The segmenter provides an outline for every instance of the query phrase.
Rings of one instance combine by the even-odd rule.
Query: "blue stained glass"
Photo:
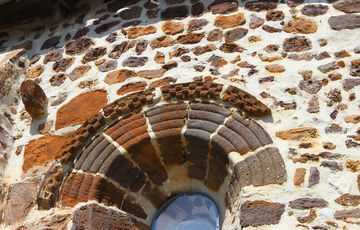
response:
[[[201,194],[191,193],[187,193],[175,197],[166,202],[156,214],[153,220],[152,225],[152,230],[219,230],[219,215],[218,210],[215,204],[211,199],[206,196]]]

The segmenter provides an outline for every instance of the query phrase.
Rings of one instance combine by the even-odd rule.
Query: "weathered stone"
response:
[[[265,21],[265,20],[256,16],[257,15],[252,14],[250,18],[249,26],[251,29],[255,29],[261,26]]]
[[[352,60],[351,63],[350,74],[351,76],[360,77],[360,59],[356,60]]]
[[[141,20],[132,20],[134,21],[129,21],[122,24],[121,27],[125,28],[128,27],[133,27],[139,25],[141,22]],[[126,32],[123,32],[126,30],[122,30],[123,33],[126,34]]]
[[[194,65],[194,69],[198,72],[202,72],[205,68],[205,66],[201,65]]]
[[[350,90],[359,85],[360,85],[360,79],[345,79],[344,84],[343,82],[343,87],[346,91]]]
[[[321,53],[317,55],[316,55],[315,59],[318,60],[327,59],[325,58],[330,58],[331,57],[328,52],[325,51]]]
[[[167,21],[162,24],[161,28],[165,34],[172,35],[179,34],[177,33],[182,33],[184,30],[184,25],[185,24],[178,22]]]
[[[118,70],[108,73],[105,78],[104,82],[108,84],[112,84],[124,82],[126,79],[138,76],[135,72],[130,70],[125,69],[121,69],[119,70]]]
[[[108,56],[113,59],[118,59],[121,55],[125,53],[135,46],[136,42],[137,41],[124,41],[120,44],[115,46],[109,54]]]
[[[324,142],[323,144],[323,148],[328,150],[332,150],[336,149],[336,145],[332,144],[334,143],[328,142]]]
[[[178,36],[177,40],[176,38],[177,43],[184,44],[195,44],[201,41],[202,39],[205,35],[205,33],[189,33],[187,34]]]
[[[116,20],[118,21],[114,21],[106,23],[101,25],[96,28],[95,29],[95,33],[100,34],[104,33],[120,23],[120,21]]]
[[[69,55],[78,55],[83,53],[91,46],[95,44],[90,38],[86,37],[84,37],[68,42],[65,47],[65,53]]]
[[[174,57],[179,57],[189,52],[189,49],[180,47],[181,48],[178,48],[174,50],[169,53],[170,59]]]
[[[284,67],[282,65],[276,64],[270,64],[272,65],[267,65],[266,64],[265,69],[268,71],[272,73],[280,73],[285,71]]]
[[[360,15],[358,15],[346,14],[348,15],[332,16],[328,19],[329,26],[330,24],[331,29],[336,30],[349,29],[353,29],[360,28]]]
[[[143,81],[141,82],[133,82],[123,85],[118,91],[117,89],[117,94],[119,95],[123,95],[130,92],[139,91],[145,89],[147,85],[145,81],[144,83]]]
[[[117,65],[117,61],[113,60],[109,60],[98,66],[98,69],[102,72],[106,72],[116,69]]]
[[[213,14],[225,14],[235,12],[238,8],[238,4],[237,2],[229,1],[224,1],[226,2],[220,1],[214,1],[213,3],[208,6],[210,7],[208,7]]]
[[[278,10],[269,10],[268,12],[267,10],[266,19],[268,21],[280,21],[284,19],[284,13],[282,11]]]
[[[343,167],[336,162],[334,161],[322,161],[320,165],[320,166],[330,168],[332,170],[337,170],[342,171],[343,169]]]
[[[122,62],[122,64],[123,66],[134,67],[144,66],[147,62],[148,61],[148,57],[136,57],[130,56],[132,57],[129,57]]]
[[[347,160],[346,163],[346,167],[352,172],[358,172],[360,168],[359,165],[360,167],[360,161],[356,160]]]
[[[41,50],[52,48],[56,46],[60,41],[61,36],[56,36],[51,38],[50,38],[45,41],[41,47]]]
[[[132,6],[130,7],[125,9],[120,12],[120,17],[124,20],[128,20],[138,18],[141,16],[142,8],[141,6]]]
[[[334,70],[339,69],[339,66],[337,62],[334,61],[323,65],[318,66],[318,68],[317,69],[323,73],[326,73]]]
[[[198,17],[204,14],[205,12],[205,8],[203,3],[201,2],[198,2],[194,3],[191,7],[191,15],[195,17]]]
[[[212,56],[206,61],[211,62],[211,64],[210,65],[215,67],[218,68],[222,67],[227,64],[227,61],[223,58],[219,56],[214,55]]]
[[[308,185],[308,187],[311,187],[319,183],[320,179],[320,173],[316,167],[311,167],[310,170]]]
[[[144,5],[145,8],[148,9],[153,9],[159,6],[159,3],[156,1],[148,0]]]
[[[234,43],[225,43],[219,47],[219,50],[223,51],[225,53],[243,52],[245,49],[242,47]]]
[[[318,42],[320,47],[326,46],[328,42],[327,41],[326,39],[319,39]]]
[[[360,218],[360,208],[356,208],[358,209],[346,210],[336,211],[334,215],[335,219],[340,219],[348,222],[347,219]]]
[[[36,55],[33,55],[31,59],[29,61],[29,66],[30,66],[37,63],[40,59],[41,57],[42,56],[38,54],[34,54]]]
[[[319,101],[317,97],[315,96],[313,97],[312,97],[308,104],[307,112],[312,113],[318,113],[320,110]]]
[[[154,61],[159,64],[164,64],[165,62],[165,57],[164,53],[158,51],[155,55],[154,57]]]
[[[288,55],[287,58],[293,60],[299,61],[303,60],[308,61],[312,60],[314,57],[314,55],[310,53],[292,53]]]
[[[221,29],[214,29],[210,31],[207,38],[208,41],[217,41],[222,39],[223,37],[223,33]]]
[[[271,10],[275,9],[277,7],[277,3],[276,2],[268,1],[255,1],[253,2],[246,2],[245,7],[245,9],[252,11],[256,11],[257,12]]]
[[[60,60],[55,62],[52,67],[55,72],[66,71],[74,62],[75,58],[71,57],[73,58],[64,58]]]
[[[310,5],[306,5],[301,9],[301,13],[307,16],[311,16],[316,17],[314,16],[324,15],[327,11],[329,7],[327,5],[315,4],[308,4]]]
[[[24,103],[25,109],[30,115],[33,119],[39,118],[44,116],[48,113],[47,112],[48,99],[45,94],[41,87],[33,81],[31,80],[27,80],[21,83],[20,91],[23,103]]]
[[[242,38],[246,36],[248,32],[248,30],[243,28],[235,28],[237,29],[229,30],[225,33],[225,41],[228,42],[233,42]]]
[[[66,74],[62,73],[58,74],[56,74],[49,79],[49,81],[52,87],[53,86],[61,86],[59,85],[63,84],[67,77],[66,78]]]
[[[344,1],[334,2],[333,7],[338,10],[342,11],[346,13],[359,13],[360,11],[360,1],[358,0],[348,0]]]
[[[215,19],[214,25],[218,27],[220,27],[224,29],[233,27],[245,24],[246,20],[243,13],[237,13],[237,14],[226,16],[217,16]]]
[[[60,129],[64,127],[81,123],[88,119],[96,113],[103,107],[107,104],[107,92],[100,90],[96,90],[98,91],[93,91],[82,94],[74,98],[68,103],[58,110],[56,118],[55,130]]]
[[[155,27],[151,25],[149,26],[142,26],[129,28],[127,31],[127,36],[129,39],[133,39],[138,37],[141,36],[152,34],[156,32],[156,27]]]
[[[282,31],[282,29],[273,27],[268,25],[263,25],[262,28],[263,30],[269,33],[278,33]]]
[[[62,59],[62,54],[64,50],[59,48],[54,48],[50,50],[49,50],[47,54],[45,55],[43,63],[46,64],[49,62],[54,62],[59,60]]]
[[[78,30],[73,37],[73,39],[77,39],[84,36],[90,31],[89,27],[86,27],[82,28],[78,29]]]
[[[259,83],[262,84],[269,82],[273,82],[274,80],[274,76],[266,76],[268,77],[264,77],[259,79]]]
[[[193,53],[197,56],[201,55],[208,52],[212,52],[212,51],[216,50],[216,45],[211,43],[212,44],[209,44],[205,46],[197,46],[193,49]]]
[[[95,47],[97,48],[92,48],[86,52],[86,53],[82,59],[82,63],[85,64],[92,61],[96,60],[102,56],[106,54],[106,47]]]
[[[297,18],[292,21],[288,22],[283,28],[284,31],[288,33],[300,34],[304,34],[315,33],[317,30],[317,25],[315,21],[309,19],[303,18],[299,17],[301,18]]]
[[[331,106],[335,103],[338,103],[342,101],[342,97],[341,92],[339,89],[333,89],[329,91],[327,95],[327,98],[331,99],[330,100],[330,101],[326,103],[328,104],[326,105]]]
[[[318,208],[322,208],[327,207],[328,203],[326,200],[319,198],[311,198],[305,197],[307,198],[300,198],[289,202],[289,207],[296,209],[303,209]]]
[[[310,212],[308,216],[301,217],[297,217],[297,220],[301,223],[309,223],[316,219],[317,217],[316,211],[314,209],[310,209]]]
[[[91,68],[91,66],[89,65],[80,65],[82,66],[78,66],[73,69],[68,75],[68,76],[70,79],[70,80],[74,81],[79,78],[81,77],[88,72]]]
[[[136,225],[136,220],[134,220],[126,214],[119,212],[113,209],[109,209],[95,204],[89,204],[79,207],[74,213],[72,219],[73,224],[72,227],[73,230],[90,229],[111,229],[134,230],[138,230],[142,229]]]
[[[275,133],[276,136],[284,140],[307,140],[311,138],[317,138],[319,135],[318,131],[316,128],[310,127],[301,127],[297,128],[291,129],[284,131],[279,131]]]
[[[322,87],[322,81],[315,80],[311,79],[307,80],[301,80],[298,85],[300,89],[305,91],[306,92],[310,94],[316,94]]]
[[[346,58],[344,57],[349,57],[351,56],[349,52],[345,50],[340,50],[342,51],[335,52],[334,55],[337,59]]]
[[[305,179],[306,169],[304,168],[297,168],[295,173],[294,176],[294,180],[293,178],[294,185],[299,186],[303,183]]]
[[[265,51],[269,53],[277,52],[279,50],[279,46],[274,44],[269,44],[271,45],[267,45],[265,48]]]
[[[97,79],[93,80],[87,80],[81,81],[78,85],[78,87],[82,89],[87,88],[93,88],[99,83]]]
[[[172,60],[168,62],[162,66],[163,69],[168,70],[173,69],[171,68],[175,68],[179,65],[178,64],[176,61]]]
[[[35,78],[39,76],[43,73],[44,67],[40,65],[37,65],[35,66],[28,71],[26,75],[26,78]]]
[[[117,32],[113,32],[109,34],[105,39],[107,42],[112,43],[116,41],[117,40],[117,36],[118,36]]]
[[[347,129],[340,126],[340,125],[333,123],[329,124],[329,125],[325,127],[325,132],[326,134],[333,133],[346,133],[347,131]]]
[[[311,41],[305,37],[303,36],[295,36],[293,37],[284,39],[283,46],[284,51],[291,52],[296,52],[307,51],[311,49],[312,48]]]
[[[64,102],[67,98],[67,94],[65,93],[59,93],[59,94],[56,98],[55,96],[51,97],[50,96],[51,102],[50,106],[51,105],[52,106],[56,106]]]
[[[271,202],[256,200],[258,201],[247,201],[241,205],[240,224],[242,227],[253,226],[255,227],[263,225],[275,224],[279,223],[280,219],[285,210],[285,205],[280,203],[271,203]]]
[[[166,71],[165,69],[159,69],[155,70],[146,70],[140,71],[137,73],[139,77],[146,78],[146,79],[150,79],[159,78],[163,76]]]
[[[175,83],[176,81],[176,79],[171,77],[165,77],[163,78],[162,78],[158,80],[152,82],[149,86],[150,89],[155,88],[161,87],[162,86],[169,85],[171,83]]]
[[[34,205],[36,200],[37,192],[37,184],[35,180],[34,181],[20,182],[12,184],[9,188],[8,193],[6,197],[6,204],[4,212],[4,219],[5,225],[9,225],[14,224],[23,220],[27,215],[30,210]]]
[[[150,46],[153,49],[158,48],[171,46],[175,44],[175,40],[173,39],[169,36],[162,36],[160,37],[159,37],[151,41]]]
[[[209,22],[205,19],[194,19],[190,21],[189,20],[187,32],[191,32],[195,31],[200,30],[206,26]]]
[[[49,229],[66,230],[70,219],[71,219],[71,215],[70,214],[66,214],[62,215],[63,214],[56,215],[58,214],[54,214],[52,215],[50,214],[43,218],[39,221],[31,222],[28,221],[19,227],[17,230],[21,230],[40,229]]]
[[[45,123],[40,124],[38,127],[38,132],[41,134],[47,134],[50,130],[52,127],[54,122],[51,120],[50,120]],[[18,153],[18,148],[17,151]]]
[[[161,17],[163,20],[180,19],[187,17],[189,13],[188,10],[188,8],[184,5],[180,6],[169,7],[163,11],[161,13]]]
[[[51,162],[55,160],[58,155],[58,153],[67,141],[71,140],[72,136],[54,136],[48,134],[44,136],[35,140],[30,141],[29,144],[25,146],[24,158],[24,162],[22,166],[22,171],[26,172],[30,169],[36,166],[45,166]]]
[[[352,115],[344,117],[344,121],[347,123],[351,123],[356,124],[360,122],[360,115],[356,114],[357,115]]]
[[[136,44],[136,46],[135,51],[137,55],[141,55],[146,49],[149,43],[147,40],[143,39],[139,40]]]

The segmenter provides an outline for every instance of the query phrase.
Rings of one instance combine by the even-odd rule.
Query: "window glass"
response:
[[[206,196],[199,194],[183,194],[175,197],[166,202],[163,206],[157,213],[154,218],[152,225],[152,230],[215,230],[219,229],[219,214],[217,208],[215,204],[211,199]]]

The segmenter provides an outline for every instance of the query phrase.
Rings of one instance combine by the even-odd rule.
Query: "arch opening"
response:
[[[98,114],[84,124],[78,132],[78,137],[65,146],[59,162],[49,171],[60,171],[55,178],[45,178],[43,188],[39,196],[39,206],[44,206],[46,200],[54,199],[59,207],[73,207],[79,203],[93,201],[118,208],[137,221],[149,226],[157,212],[172,197],[188,192],[205,194],[217,203],[219,218],[219,228],[223,230],[227,223],[233,223],[233,214],[239,210],[238,197],[242,188],[249,185],[260,186],[271,184],[282,184],[286,179],[286,173],[283,161],[276,147],[273,147],[271,138],[261,125],[246,115],[254,114],[250,99],[254,101],[254,108],[262,104],[253,97],[238,89],[227,90],[223,100],[230,100],[230,104],[211,98],[210,94],[206,97],[206,91],[200,91],[197,98],[170,98],[174,96],[179,97],[179,87],[171,87],[162,91],[164,101],[154,103],[151,92],[146,91],[142,92],[145,96],[128,96],[107,106],[103,110],[105,116]],[[207,89],[220,87],[212,84],[201,86]],[[60,181],[55,186],[45,181],[50,180]],[[170,89],[178,90],[175,94]],[[142,102],[150,105],[141,106]],[[54,197],[47,198],[50,193]],[[238,156],[232,159],[230,155]],[[238,108],[232,104],[239,104]],[[57,185],[59,189],[54,192]]]
[[[169,200],[158,210],[153,219],[151,226],[151,230],[161,230],[163,229],[172,230],[205,229],[210,230],[219,230],[219,212],[215,203],[215,202],[205,195],[198,193],[185,193],[174,197]]]

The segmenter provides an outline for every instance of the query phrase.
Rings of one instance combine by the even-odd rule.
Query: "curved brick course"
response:
[[[58,181],[54,183],[44,183],[38,198],[39,207],[47,208],[57,200],[58,204],[63,207],[71,206],[90,200],[95,200],[106,205],[112,205],[134,216],[145,219],[154,213],[147,213],[131,194],[136,194],[148,200],[157,209],[170,195],[184,191],[170,190],[167,180],[181,180],[181,178],[173,178],[168,172],[175,166],[180,166],[187,172],[183,175],[199,181],[211,191],[217,192],[224,183],[227,176],[231,177],[226,203],[227,207],[232,207],[232,200],[236,200],[242,187],[250,185],[259,186],[270,184],[281,184],[286,181],[286,173],[283,161],[276,148],[266,148],[249,156],[233,166],[234,170],[233,175],[229,174],[229,153],[234,152],[242,156],[272,143],[270,136],[259,124],[245,115],[265,116],[270,114],[270,110],[253,96],[235,87],[230,86],[222,97],[223,85],[213,83],[191,82],[192,83],[172,84],[161,88],[162,97],[165,103],[153,100],[155,93],[150,90],[141,91],[121,98],[103,108],[104,115],[96,114],[82,125],[76,132],[71,140],[63,147],[58,156],[59,163],[71,166],[64,175],[61,167],[52,167],[44,181]],[[56,173],[56,169],[62,173]]]

